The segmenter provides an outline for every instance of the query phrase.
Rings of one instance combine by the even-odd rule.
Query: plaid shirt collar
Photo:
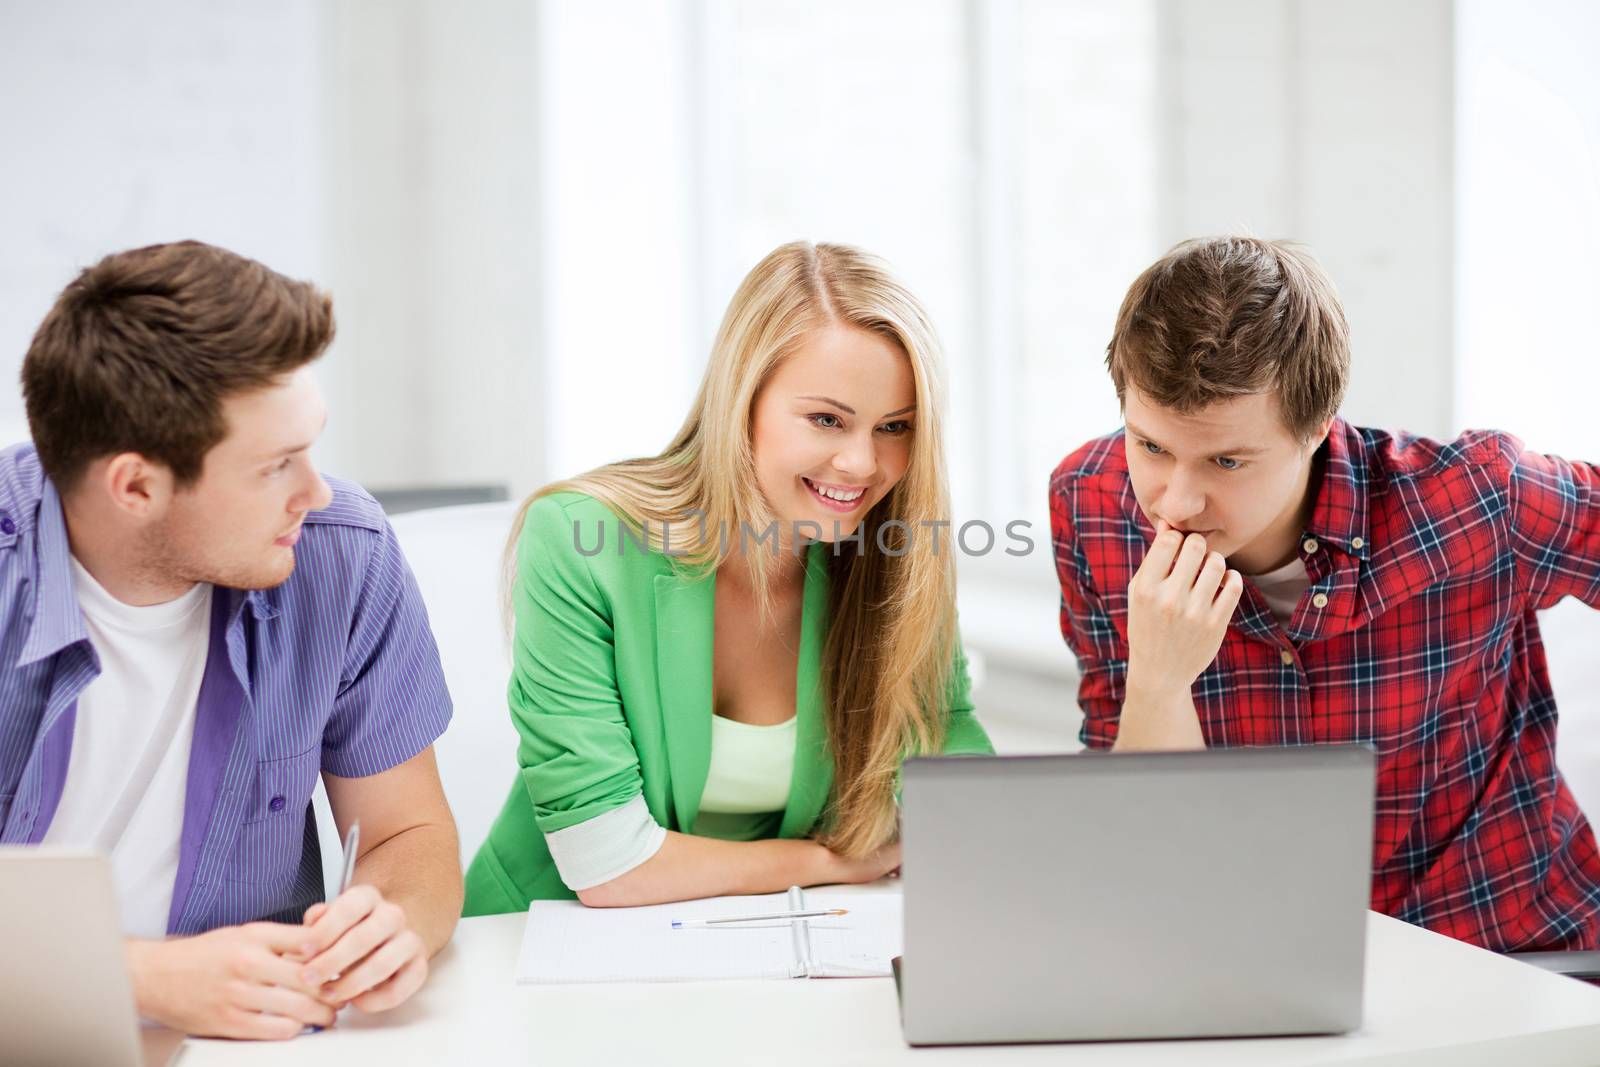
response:
[[[1368,522],[1370,482],[1366,452],[1352,428],[1341,419],[1335,418],[1327,438],[1319,450],[1318,458],[1322,466],[1321,482],[1307,532],[1321,543],[1335,546],[1348,555],[1365,560],[1370,549]]]

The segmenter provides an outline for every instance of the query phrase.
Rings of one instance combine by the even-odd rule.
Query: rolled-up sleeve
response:
[[[514,600],[513,672],[508,689],[508,705],[519,736],[518,756],[521,782],[533,806],[536,825],[546,836],[625,806],[641,794],[643,784],[638,756],[624,715],[616,675],[612,611],[575,544],[573,522],[559,500],[545,496],[530,506],[519,541]]]
[[[642,795],[636,795],[624,805],[574,825],[545,834],[546,845],[565,885],[576,892],[606,883],[641,865],[655,855],[665,841],[666,831],[652,817]]]

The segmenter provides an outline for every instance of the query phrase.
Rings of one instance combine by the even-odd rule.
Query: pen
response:
[[[708,919],[671,920],[671,928],[676,929],[706,927],[760,921],[786,920],[802,918],[845,915],[849,911],[845,908],[830,908],[832,909],[790,911],[762,914],[724,917]]]
[[[359,841],[359,820],[354,820],[347,833],[343,847],[343,865],[342,874],[336,896],[342,894],[350,888],[353,878]]]
[[[343,865],[337,892],[334,899],[350,888],[353,878],[359,842],[359,819],[353,821],[346,835],[343,845]],[[317,1025],[307,1026],[305,1033],[319,1033],[325,1028]],[[336,981],[341,975],[332,975],[328,981]]]

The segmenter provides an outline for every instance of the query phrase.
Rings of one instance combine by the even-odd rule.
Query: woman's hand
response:
[[[899,842],[892,842],[863,857],[852,859],[827,849],[823,883],[846,884],[870,882],[897,872],[901,863],[901,846]]]

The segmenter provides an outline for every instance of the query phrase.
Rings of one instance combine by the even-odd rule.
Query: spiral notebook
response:
[[[791,888],[787,893],[715,898],[633,908],[589,908],[575,901],[534,901],[530,906],[516,970],[516,982],[527,984],[682,981],[770,978],[875,977],[891,975],[890,959],[902,952],[901,897],[897,891],[837,895]],[[673,919],[699,919],[839,907],[849,909],[847,915],[673,930]]]

